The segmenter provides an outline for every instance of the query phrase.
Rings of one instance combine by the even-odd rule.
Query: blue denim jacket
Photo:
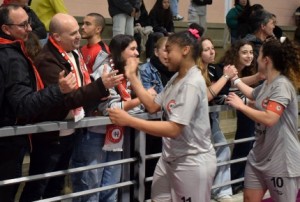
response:
[[[139,72],[142,83],[144,87],[144,88],[148,89],[154,86],[154,90],[158,93],[160,93],[163,89],[163,85],[160,77],[160,73],[158,71],[151,63],[152,62],[148,62],[143,64],[139,67]]]

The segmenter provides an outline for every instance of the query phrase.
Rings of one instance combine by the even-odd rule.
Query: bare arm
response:
[[[136,58],[129,58],[127,61],[127,63],[125,69],[125,73],[127,78],[130,82],[133,90],[136,94],[139,99],[144,105],[146,109],[147,109],[149,113],[154,113],[160,110],[161,108],[161,106],[154,102],[154,98],[143,86],[141,82],[138,78],[136,74],[137,69],[138,65],[138,59]]]
[[[229,80],[236,76],[238,73],[235,67],[231,65],[226,65],[228,66],[224,67],[223,74],[224,75],[220,78],[214,83],[210,86],[208,87],[207,91],[208,101],[210,101],[217,95],[218,95],[221,90]]]
[[[253,100],[253,94],[252,96],[253,88],[244,83],[242,80],[238,78],[238,80],[237,78],[234,82],[234,84],[248,99]]]
[[[123,109],[126,111],[130,110],[137,106],[141,103],[139,99],[137,98],[123,102]]]
[[[111,119],[112,123],[122,126],[129,126],[138,130],[144,131],[145,133],[150,134],[154,136],[165,137],[175,138],[179,136],[184,126],[184,125],[169,121],[150,121],[137,118],[130,115],[126,112],[124,110],[118,109],[108,109],[110,119]]]
[[[275,125],[278,121],[280,117],[278,114],[269,110],[262,111],[258,110],[255,109],[244,104],[244,102],[234,93],[230,93],[227,98],[227,103],[230,105],[243,113],[255,122],[263,124],[269,127]]]
[[[248,85],[252,85],[256,84],[260,81],[264,79],[264,75],[262,75],[262,74],[258,72],[258,73],[255,74],[250,76],[244,77],[241,78],[241,79],[244,83]]]

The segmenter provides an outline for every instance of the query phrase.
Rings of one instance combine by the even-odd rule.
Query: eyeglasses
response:
[[[19,24],[15,24],[11,23],[12,24],[7,24],[5,25],[12,26],[17,26],[22,28],[26,30],[30,27],[28,26],[31,26],[31,21],[24,21],[24,22]]]

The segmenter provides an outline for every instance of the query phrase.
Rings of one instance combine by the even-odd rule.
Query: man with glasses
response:
[[[64,94],[72,91],[75,87],[75,77],[71,74],[64,78],[64,72],[60,72],[58,84],[45,88],[35,67],[27,56],[25,50],[24,43],[28,38],[28,34],[32,31],[29,21],[28,16],[22,7],[14,5],[9,5],[0,7],[0,96],[0,127],[26,124],[35,122],[36,117],[42,113],[64,104]],[[0,169],[0,180],[4,180],[13,178],[20,177],[23,158],[29,144],[28,137],[24,135],[17,136],[1,137],[0,142],[0,154],[1,158]],[[10,185],[8,186],[0,186],[0,201],[10,202],[14,201],[14,197],[19,185]]]
[[[28,0],[4,0],[3,3],[3,5],[13,4],[21,6],[26,12],[29,18],[31,23],[32,33],[33,33],[40,39],[44,39],[47,37],[47,33],[46,29],[44,25],[40,20],[33,10],[28,6]]]
[[[82,89],[75,90],[77,86],[76,78],[71,71],[66,77],[67,69],[55,72],[50,75],[54,77],[56,82],[49,85],[44,81],[42,81],[42,77],[27,55],[24,45],[28,38],[28,36],[32,29],[30,25],[28,16],[22,7],[15,5],[0,6],[0,106],[0,127],[34,123],[38,121],[42,121],[61,120],[66,114],[64,112],[82,105],[78,99],[74,99],[74,95],[80,94]],[[20,177],[22,164],[25,152],[28,148],[29,144],[28,137],[24,135],[9,137],[0,137],[0,154],[1,158],[0,169],[0,181]],[[81,100],[92,102],[97,102],[103,98],[107,97],[109,94],[107,90],[117,84],[123,78],[119,77],[112,77],[115,72],[104,75],[93,83],[86,89],[90,96],[82,95]],[[0,201],[7,202],[12,202],[19,185],[11,185],[9,186],[0,186]],[[57,109],[65,111],[59,113],[55,113]],[[32,150],[37,150],[33,146]]]
[[[57,84],[58,79],[57,74],[62,71],[74,73],[76,80],[76,90],[70,93],[65,96],[66,106],[70,101],[74,101],[75,105],[71,108],[60,106],[52,110],[52,112],[47,114],[47,120],[72,120],[75,122],[83,118],[88,112],[89,107],[95,109],[103,98],[109,95],[108,89],[120,83],[123,78],[122,74],[114,76],[118,71],[112,71],[108,73],[104,70],[103,74],[92,83],[82,56],[78,50],[80,45],[81,36],[79,32],[79,26],[75,18],[69,14],[58,13],[51,19],[49,27],[49,39],[41,51],[37,56],[34,61],[40,74],[45,86],[49,86]],[[33,175],[68,169],[71,156],[73,150],[75,129],[67,129],[63,130],[43,133],[32,134],[32,151],[30,155],[30,162],[29,175]],[[20,202],[28,202],[60,195],[64,185],[64,176],[60,176],[47,179],[32,181],[26,183],[21,196]]]

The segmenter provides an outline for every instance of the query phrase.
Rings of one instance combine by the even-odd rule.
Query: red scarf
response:
[[[36,90],[38,91],[44,88],[44,85],[39,74],[39,73],[36,68],[31,59],[28,55],[23,41],[21,40],[13,40],[15,41],[10,40],[0,37],[0,44],[15,44],[19,43],[21,48],[22,52],[27,60],[29,61],[34,72],[35,77],[36,81]],[[31,134],[28,135],[30,147],[30,152],[32,149],[32,147]]]
[[[77,87],[75,88],[78,88],[80,83],[78,75],[79,71],[76,71],[75,67],[76,68],[66,52],[59,44],[57,44],[55,40],[54,40],[50,35],[49,40],[58,51],[61,55],[70,65],[72,73],[74,74],[77,82]],[[89,74],[83,59],[83,58],[79,51],[78,53],[79,59],[79,67],[83,76],[83,79],[82,86],[86,85],[90,83],[91,83],[90,75]],[[80,120],[85,116],[83,107],[79,107],[70,111],[72,112],[72,113],[74,117],[74,121],[76,122]]]
[[[131,100],[131,95],[128,93],[127,88],[127,80],[124,78],[121,82],[121,83],[117,85],[117,88],[120,95],[123,101],[126,101]],[[110,65],[113,71],[116,68],[114,68],[115,66],[112,59],[110,59]]]
[[[69,58],[69,57],[65,50],[58,44],[57,44],[55,40],[54,40],[50,35],[49,40],[58,51],[65,60],[70,64],[72,73],[75,75],[76,75],[77,87],[78,89],[79,83],[77,74],[77,70],[76,72],[74,65]],[[78,52],[79,60],[79,64],[81,72],[83,75],[83,85],[87,85],[87,84],[91,83],[90,75],[89,74],[83,59],[82,55]]]
[[[6,39],[0,37],[0,44],[10,44],[19,43],[21,48],[22,52],[27,60],[29,61],[34,72],[36,81],[36,85],[37,91],[43,89],[44,87],[44,85],[38,72],[30,57],[28,55],[23,41],[21,40],[14,40],[14,41]]]

